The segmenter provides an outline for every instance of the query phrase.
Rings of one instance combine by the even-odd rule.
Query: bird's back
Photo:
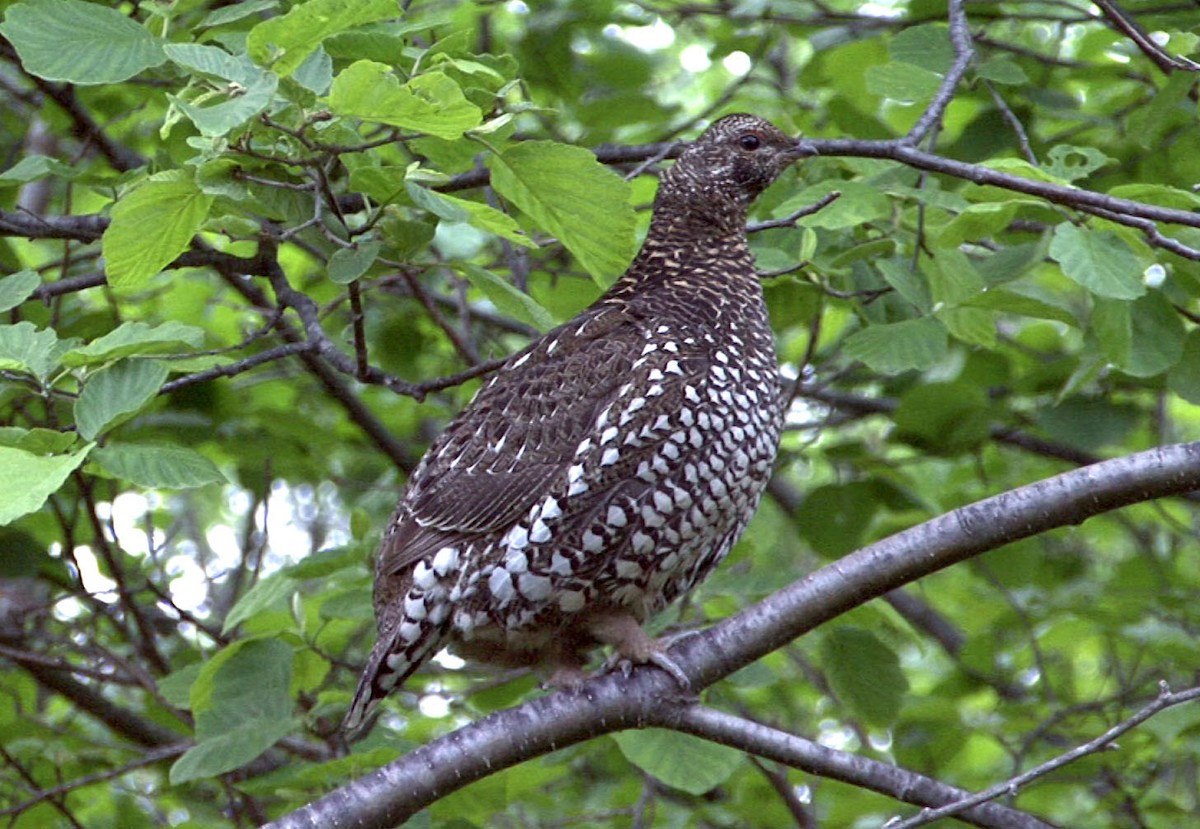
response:
[[[377,559],[376,606],[380,637],[347,721],[360,721],[367,706],[401,682],[444,643],[473,658],[508,665],[548,663],[552,667],[580,667],[587,649],[606,638],[613,618],[640,623],[697,584],[727,552],[751,517],[770,472],[783,421],[773,338],[743,227],[746,198],[731,209],[734,221],[656,210],[649,237],[631,268],[595,305],[511,358],[439,437],[409,481]]]

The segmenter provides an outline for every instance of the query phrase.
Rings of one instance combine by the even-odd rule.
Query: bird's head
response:
[[[787,135],[767,120],[748,114],[732,114],[717,120],[683,151],[673,167],[661,179],[658,201],[663,205],[670,203],[674,209],[689,212],[740,213],[792,163],[814,153],[807,142]]]

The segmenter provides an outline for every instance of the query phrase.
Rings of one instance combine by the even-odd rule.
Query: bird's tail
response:
[[[354,737],[362,728],[379,702],[407,679],[433,654],[444,638],[446,624],[435,625],[428,619],[420,622],[404,619],[379,637],[361,676],[350,707],[342,723],[342,732]],[[413,637],[413,625],[419,628]]]

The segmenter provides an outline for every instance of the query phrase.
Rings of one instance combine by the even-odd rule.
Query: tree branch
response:
[[[679,642],[672,648],[672,658],[687,673],[694,689],[702,689],[778,648],[824,622],[904,584],[1003,545],[1127,505],[1200,489],[1200,442],[1163,447],[1084,467],[968,505],[871,545],[813,573],[719,624]],[[579,692],[558,692],[491,715],[418,748],[403,757],[269,824],[274,829],[302,829],[336,825],[367,829],[394,826],[441,797],[501,769],[605,733],[663,723],[663,706],[682,706],[674,681],[664,672],[643,665],[626,677],[619,672],[591,679]]]
[[[929,777],[889,764],[834,749],[756,722],[700,705],[693,705],[671,710],[662,725],[782,763],[788,766],[883,794],[905,803],[934,802],[966,802],[960,790]],[[979,804],[969,804],[954,814],[976,826],[1000,829],[1051,829],[1051,824],[1015,809],[988,804],[993,808],[978,808]]]

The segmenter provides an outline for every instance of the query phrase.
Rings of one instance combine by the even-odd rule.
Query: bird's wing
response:
[[[495,531],[514,523],[539,502],[553,481],[566,473],[580,444],[590,433],[600,411],[614,400],[644,342],[640,335],[623,334],[616,330],[639,322],[622,309],[603,308],[548,334],[511,359],[498,373],[504,382],[489,382],[440,436],[413,477],[381,546],[379,572],[394,575],[458,537]]]

